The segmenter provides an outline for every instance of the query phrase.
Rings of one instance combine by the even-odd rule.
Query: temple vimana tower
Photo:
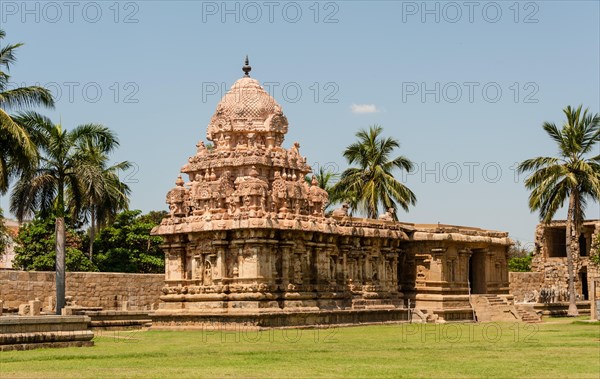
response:
[[[346,208],[336,209],[330,217],[323,214],[329,196],[314,180],[309,184],[304,178],[312,172],[297,142],[284,147],[284,141],[289,125],[281,107],[249,73],[251,69],[246,61],[244,74],[222,98],[208,125],[206,136],[213,146],[198,142],[195,155],[189,158],[167,196],[170,213],[151,233],[163,237],[166,265],[165,281],[160,306],[154,317],[154,325],[185,325],[214,321],[262,326],[291,326],[317,324],[360,323],[407,320],[410,308],[439,320],[473,319],[470,293],[508,295],[507,250],[511,243],[507,233],[464,227],[435,224],[421,225],[394,221],[386,213],[378,219],[353,218],[347,215]]]

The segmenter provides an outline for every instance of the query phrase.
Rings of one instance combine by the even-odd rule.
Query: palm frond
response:
[[[53,96],[49,90],[38,86],[32,86],[28,87],[23,87],[1,92],[0,93],[0,108],[11,109],[16,109],[43,106],[49,108],[54,108],[54,103]]]

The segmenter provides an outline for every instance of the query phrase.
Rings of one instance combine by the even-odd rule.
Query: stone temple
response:
[[[249,76],[250,67],[246,61],[244,74],[223,97],[209,123],[206,136],[213,146],[198,142],[196,154],[188,159],[167,198],[171,214],[151,232],[163,238],[166,263],[166,276],[159,309],[152,318],[156,326],[199,324],[217,321],[225,323],[265,326],[292,326],[322,324],[363,323],[406,320],[414,313],[435,320],[473,320],[471,293],[500,295],[510,302],[508,291],[507,251],[512,242],[507,233],[441,224],[423,225],[392,221],[386,213],[379,220],[348,217],[346,207],[336,210],[330,217],[323,214],[329,196],[314,180],[309,184],[304,178],[312,172],[296,141],[287,149],[283,145],[289,125],[280,105],[266,92],[257,80]]]

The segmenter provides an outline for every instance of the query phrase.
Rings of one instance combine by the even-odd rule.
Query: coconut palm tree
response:
[[[329,192],[331,190],[333,181],[340,175],[332,171],[328,170],[321,166],[318,172],[313,175],[308,175],[305,177],[305,181],[309,184],[313,183],[312,182],[312,176],[313,176],[317,179],[317,183],[320,188],[324,189]]]
[[[408,158],[401,156],[392,159],[390,156],[400,145],[396,139],[381,136],[383,130],[381,126],[374,125],[367,130],[361,129],[356,135],[358,141],[347,147],[343,154],[350,165],[355,164],[359,166],[346,169],[342,174],[338,183],[333,186],[332,191],[336,200],[348,202],[351,207],[365,213],[370,218],[376,218],[381,205],[384,209],[392,208],[396,210],[398,204],[405,210],[416,203],[416,196],[410,189],[395,179],[392,172],[396,169],[411,171],[414,165]],[[393,218],[397,219],[395,211]]]
[[[59,124],[54,125],[50,119],[33,112],[28,112],[15,117],[15,121],[26,128],[39,150],[39,163],[24,173],[15,185],[11,198],[11,210],[20,221],[38,211],[43,215],[53,215],[56,219],[56,310],[59,315],[64,306],[65,294],[65,215],[69,213],[78,214],[85,203],[86,192],[90,182],[102,180],[96,161],[87,154],[82,153],[80,147],[83,142],[89,141],[101,151],[108,154],[118,146],[118,141],[114,133],[104,126],[96,124],[80,125],[69,132]],[[67,204],[67,193],[72,200]],[[66,209],[68,204],[71,209]]]
[[[548,224],[553,218],[560,207],[568,200],[568,205],[566,225],[566,244],[567,254],[569,306],[568,315],[575,317],[578,313],[576,304],[574,259],[579,256],[579,249],[578,238],[586,206],[590,200],[597,201],[600,197],[600,155],[594,155],[594,147],[600,140],[600,115],[588,113],[588,108],[582,112],[582,105],[575,109],[567,106],[563,111],[567,119],[560,130],[554,123],[545,122],[542,127],[552,140],[558,145],[559,151],[557,157],[539,157],[526,160],[519,165],[518,169],[521,173],[534,171],[525,181],[526,188],[531,191],[529,198],[529,206],[532,211],[538,211],[541,221]]]
[[[94,161],[94,167],[99,171],[93,175],[101,180],[90,180],[83,183],[85,195],[80,211],[81,215],[73,214],[74,219],[83,218],[84,222],[90,222],[89,235],[89,259],[93,259],[93,245],[96,233],[104,226],[113,221],[119,211],[128,210],[130,189],[128,185],[122,182],[119,177],[119,171],[125,171],[131,167],[131,163],[127,161],[120,162],[114,165],[107,167],[109,159],[107,152],[103,151],[96,146],[91,138],[81,140],[77,147],[77,154],[81,154],[85,160]],[[69,193],[69,202],[71,210],[76,210],[76,197]]]
[[[16,60],[15,51],[24,44],[19,43],[0,47],[0,194],[4,194],[8,190],[10,177],[17,175],[29,165],[35,162],[37,155],[36,147],[23,127],[16,123],[8,112],[12,110],[23,110],[35,106],[43,106],[51,108],[55,105],[50,90],[37,86],[9,88],[10,78],[8,74],[10,67]],[[5,37],[5,32],[0,29],[0,43]]]

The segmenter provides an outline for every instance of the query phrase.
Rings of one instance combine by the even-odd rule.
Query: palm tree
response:
[[[332,190],[333,185],[332,182],[336,180],[340,175],[332,171],[326,169],[322,166],[320,166],[318,172],[313,175],[305,175],[305,180],[307,184],[311,185],[313,176],[316,178],[318,186],[323,189],[326,190],[329,196],[329,201],[325,208],[326,209],[336,202],[335,195]]]
[[[37,158],[36,148],[26,130],[13,120],[7,110],[23,110],[33,106],[43,106],[51,108],[55,105],[50,91],[42,87],[34,86],[9,89],[10,77],[8,73],[10,67],[16,60],[15,51],[24,44],[18,43],[0,48],[0,194],[4,194],[8,190],[10,177],[17,175],[29,165],[34,163]],[[5,32],[0,29],[0,43],[5,36]]]
[[[385,138],[381,136],[383,127],[375,125],[366,130],[362,129],[356,134],[358,141],[347,147],[343,154],[349,164],[358,164],[356,168],[352,167],[345,170],[342,174],[340,180],[332,189],[336,201],[347,201],[353,209],[357,209],[366,213],[369,218],[376,218],[380,207],[397,209],[397,202],[404,210],[408,211],[408,206],[416,204],[416,197],[410,189],[395,179],[392,173],[394,169],[410,171],[413,167],[413,163],[402,155],[391,160],[390,156],[397,147],[401,146],[395,138]],[[397,219],[395,211],[393,219]]]
[[[104,226],[113,221],[119,212],[128,209],[129,201],[128,197],[131,191],[128,185],[122,182],[119,177],[119,171],[125,171],[131,167],[131,162],[124,161],[108,167],[107,166],[109,158],[107,152],[103,151],[94,145],[94,141],[89,138],[81,140],[77,147],[78,154],[81,154],[85,159],[94,162],[95,168],[99,171],[93,175],[101,180],[91,180],[82,182],[85,194],[83,203],[81,207],[81,215],[73,214],[73,219],[79,219],[82,215],[84,222],[90,222],[89,235],[90,239],[89,244],[89,257],[91,261],[93,257],[93,245],[96,233]],[[76,210],[76,198],[69,193],[69,202],[72,210]]]
[[[64,129],[60,124],[56,125],[48,118],[32,112],[28,112],[15,117],[16,122],[24,126],[39,149],[39,164],[24,172],[14,188],[11,198],[11,210],[20,221],[37,211],[43,216],[53,215],[56,219],[56,310],[59,315],[64,306],[65,294],[65,216],[67,212],[67,194],[70,198],[69,213],[78,214],[85,203],[84,197],[91,181],[101,181],[102,177],[94,159],[80,149],[81,143],[89,141],[106,155],[118,146],[118,141],[114,133],[104,126],[96,124],[81,125],[70,131]]]
[[[305,180],[308,185],[312,184],[312,177],[314,176],[317,180],[317,185],[321,188],[326,190],[329,194],[331,199],[331,190],[333,186],[333,183],[340,175],[321,166],[317,172],[312,175],[306,175]]]
[[[566,240],[568,275],[569,306],[568,315],[575,317],[578,313],[576,305],[574,260],[579,254],[578,238],[584,215],[585,208],[589,200],[596,201],[600,198],[600,155],[587,157],[592,154],[594,146],[600,141],[600,114],[588,114],[588,109],[582,112],[582,105],[575,109],[568,106],[563,110],[566,117],[566,121],[560,130],[554,123],[544,122],[543,128],[553,141],[557,143],[559,150],[558,157],[539,157],[526,160],[519,165],[518,169],[520,173],[534,171],[525,181],[526,188],[531,191],[529,198],[529,206],[532,211],[539,211],[540,219],[545,223],[550,223],[559,208],[563,206],[564,202],[568,199],[568,207],[566,225]]]
[[[9,242],[9,239],[8,230],[6,226],[2,208],[0,208],[0,259],[6,251],[7,246]]]

